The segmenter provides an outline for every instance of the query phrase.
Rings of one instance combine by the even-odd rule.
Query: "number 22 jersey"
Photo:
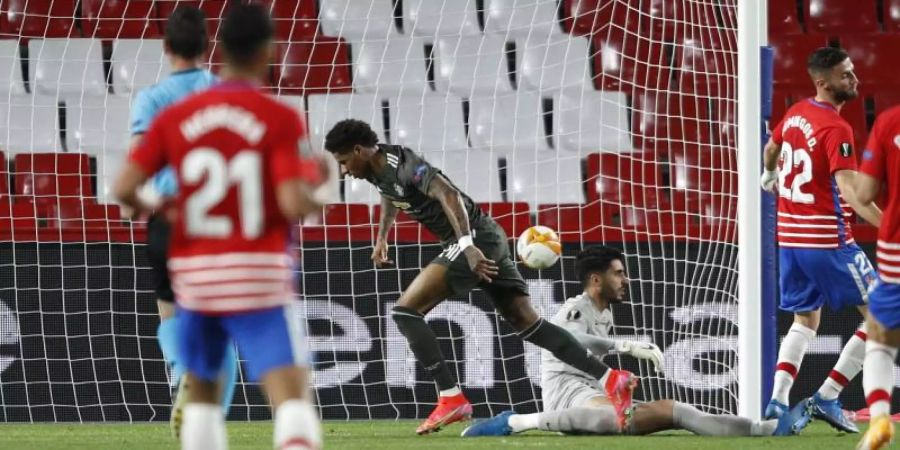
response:
[[[772,142],[781,146],[778,187],[777,239],[780,247],[811,248],[834,248],[855,242],[847,219],[852,215],[852,211],[841,197],[834,175],[838,171],[846,169],[857,170],[856,156],[853,152],[853,131],[834,106],[808,98],[792,105],[773,131]]]
[[[276,187],[289,180],[302,179],[314,184],[319,182],[318,164],[300,156],[299,143],[305,136],[305,129],[298,114],[291,108],[263,94],[253,85],[237,82],[224,82],[171,106],[159,115],[129,159],[150,175],[169,164],[174,168],[181,188],[175,199],[177,218],[172,227],[169,267],[178,304],[183,308],[209,314],[226,314],[270,308],[286,304],[293,298],[291,243],[291,225],[277,207]]]

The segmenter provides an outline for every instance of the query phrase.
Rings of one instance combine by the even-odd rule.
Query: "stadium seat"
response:
[[[444,1],[426,0],[403,0],[404,33],[409,35],[429,37],[471,35],[480,34],[476,9],[476,2],[471,0]]]
[[[279,64],[275,66],[275,76],[276,84],[284,94],[297,95],[304,95],[329,92],[334,93],[351,91],[349,52],[346,44],[341,39],[321,38],[307,42],[285,43],[279,46]]]
[[[648,37],[653,40],[664,40],[668,41],[679,40],[692,30],[686,29],[686,25],[689,21],[692,26],[700,26],[702,22],[707,25],[716,23],[714,18],[704,17],[708,11],[692,10],[686,8],[698,6],[693,4],[685,5],[685,2],[666,0],[650,0],[640,3],[642,10],[646,14],[645,21],[650,22],[646,26],[650,32]]]
[[[199,8],[206,14],[207,20],[207,33],[211,40],[218,40],[218,36],[219,26],[227,4],[227,0],[178,0],[176,1],[164,1],[156,2],[159,9],[159,16],[164,24],[176,7],[183,5],[191,6]],[[164,26],[163,24],[160,32],[164,32]]]
[[[510,202],[491,202],[489,203],[479,203],[479,207],[486,213],[492,217],[496,223],[502,227],[507,235],[511,239],[515,239],[531,225],[531,219],[530,210],[528,204],[523,202],[512,203]]]
[[[321,217],[309,217],[304,220],[302,228],[303,241],[322,242],[371,241],[372,237],[373,220],[370,216],[370,208],[369,204],[344,203],[325,204]]]
[[[839,0],[806,0],[804,4],[805,21],[808,33],[816,33],[837,36],[858,33],[878,32],[880,28],[876,13],[876,0],[857,0],[853,1]]]
[[[363,40],[378,41],[389,39],[399,34],[394,23],[394,9],[392,0],[321,0],[319,8],[319,21],[324,34],[330,36],[338,36],[351,41]]]
[[[799,35],[803,33],[803,29],[799,21],[797,3],[794,1],[776,1],[767,1],[768,23],[769,36]]]
[[[58,102],[56,98],[39,95],[9,95],[7,107],[0,108],[0,146],[7,154],[62,151],[63,147],[60,139]]]
[[[118,222],[121,218],[118,206],[114,205],[101,205],[96,203],[92,198],[59,197],[42,204],[37,204],[36,213],[39,218],[48,219],[47,225],[52,228],[66,229],[70,230],[105,229],[113,222]]]
[[[25,39],[34,38],[63,38],[77,35],[77,30],[75,26],[77,0],[55,0],[51,1],[19,0],[3,0],[0,9],[0,32],[7,36],[18,37]]]
[[[787,36],[774,38],[770,45],[774,50],[774,83],[777,88],[782,87],[811,89],[812,85],[806,69],[807,59],[813,51],[828,44],[827,40],[820,36],[811,36],[801,35],[799,36]]]
[[[258,3],[269,6],[270,13],[275,27],[276,41],[296,42],[309,40],[317,34],[318,28],[316,9],[316,0],[254,0]]]
[[[51,153],[17,154],[14,160],[16,175],[16,196],[18,200],[37,203],[49,203],[56,202],[58,197],[66,197],[80,199],[93,196],[89,155],[81,154]]]
[[[883,0],[883,16],[885,32],[888,33],[893,33],[900,32],[900,0]]]
[[[680,70],[679,86],[689,86],[693,92],[721,84],[736,83],[737,63],[736,42],[730,43],[725,43],[707,39],[687,38],[676,42],[674,56],[674,68]]]
[[[636,205],[650,207],[667,207],[668,201],[664,191],[666,187],[661,172],[661,164],[651,155],[640,153],[622,154],[606,152],[589,154],[586,160],[586,190],[588,203],[599,201],[606,203]]]
[[[600,151],[612,151],[623,152],[632,150],[628,121],[628,108],[625,94],[621,92],[607,92],[572,90],[566,90],[554,97],[553,131],[554,147],[558,150],[564,150],[585,154]]]
[[[784,89],[773,89],[772,106],[772,113],[769,122],[770,129],[774,127],[777,123],[781,121],[788,108],[792,106],[793,102],[799,99],[799,94],[795,94]]]
[[[153,2],[145,1],[111,0],[81,0],[81,24],[83,36],[98,39],[149,38],[156,38],[161,36],[156,9]]]
[[[343,179],[344,187],[344,201],[348,203],[361,203],[369,205],[380,204],[381,200],[380,194],[371,183],[365,180],[345,176]]]
[[[521,152],[551,151],[545,129],[545,116],[543,108],[543,100],[538,92],[518,92],[494,96],[474,97],[469,99],[469,139],[473,148],[489,150],[502,153]]]
[[[659,142],[680,146],[712,143],[711,130],[714,124],[710,114],[710,107],[708,99],[697,95],[654,91],[649,90],[634,96],[633,104],[632,130],[635,140],[635,145],[642,148],[648,148]]]
[[[112,84],[114,93],[125,94],[138,91],[143,88],[154,84],[168,76],[172,72],[168,59],[163,51],[163,41],[156,39],[120,39],[113,42],[111,57]]]
[[[66,148],[71,152],[85,153],[95,155],[102,155],[109,152],[128,152],[130,143],[130,99],[124,96],[110,95],[105,97],[85,97],[79,100],[74,100],[66,102]]]
[[[498,155],[487,152],[474,150],[470,151],[440,151],[424,153],[423,157],[433,166],[439,169],[448,177],[451,182],[477,202],[499,202],[503,200],[500,182],[500,173],[498,161]]]
[[[488,35],[481,37],[441,38],[437,44],[435,79],[435,85],[438,92],[451,92],[459,96],[464,97],[480,94],[493,94],[512,91],[507,60],[507,42],[504,37]]]
[[[664,46],[643,38],[639,35],[618,27],[609,27],[608,29],[593,36],[594,54],[594,85],[597,90],[618,90],[629,91],[634,88],[655,87],[661,89],[668,89],[671,74],[669,58],[662,53]]]
[[[434,242],[438,241],[437,237],[418,222],[407,215],[404,211],[400,210],[395,219],[394,225],[390,231],[389,238],[389,242],[423,243]],[[380,217],[381,211],[381,204],[376,204],[373,209],[373,222],[377,222]],[[377,232],[377,225],[373,227],[373,231]]]
[[[427,70],[428,62],[425,51],[425,41],[421,38],[393,38],[386,40],[368,40],[351,44],[353,67],[353,87],[356,92],[370,92],[385,96],[394,96],[402,92],[409,95],[420,95],[429,90]]]
[[[42,95],[79,98],[83,95],[106,95],[107,89],[103,67],[102,44],[100,40],[92,39],[34,39],[29,41],[29,70],[32,92]]]
[[[515,37],[530,38],[545,37],[550,34],[560,34],[562,30],[557,20],[558,1],[554,0],[486,0],[484,7],[485,32]]]
[[[550,37],[544,36],[538,36],[528,39],[521,39],[516,42],[516,54],[518,89],[539,91],[546,94],[551,94],[568,87],[587,89],[592,89],[592,82],[590,68],[591,59],[588,40],[583,37],[564,35]]]
[[[5,97],[7,93],[16,94],[24,94],[25,91],[22,68],[20,57],[20,48],[17,40],[0,40],[0,96]]]
[[[555,230],[563,241],[572,241],[579,242],[590,241],[599,242],[604,240],[601,234],[604,228],[609,228],[619,226],[618,219],[611,205],[601,206],[596,204],[588,205],[569,203],[561,204],[552,203],[537,205],[536,224],[549,227]]]
[[[367,122],[377,134],[380,142],[386,142],[382,109],[382,99],[372,94],[330,94],[328,95],[311,95],[307,97],[307,121],[312,141],[312,145],[315,150],[323,150],[325,136],[336,123],[347,118],[353,118]]]
[[[565,31],[575,35],[603,35],[615,28],[637,32],[639,25],[647,20],[645,12],[620,0],[562,0],[562,24]]]
[[[865,108],[864,99],[861,97],[856,99],[846,102],[841,109],[841,115],[850,125],[853,130],[855,144],[858,149],[865,145],[868,134],[868,128]]]
[[[900,34],[891,34],[889,35],[852,35],[841,38],[842,47],[845,48],[854,65],[855,72],[861,83],[863,89],[882,90],[900,87],[900,81],[892,65],[894,61],[893,55],[900,54]]]
[[[584,203],[585,198],[581,170],[581,158],[574,156],[559,157],[554,154],[526,157],[517,154],[513,157],[507,159],[507,200],[515,202],[526,202],[534,208],[539,204],[546,203]]]
[[[893,106],[900,105],[900,92],[894,89],[883,91],[873,91],[871,96],[874,102],[874,109],[876,117],[881,114],[886,110]],[[860,102],[860,99],[855,100]]]
[[[389,100],[390,110],[391,143],[407,146],[417,152],[439,151],[459,151],[466,150],[468,146],[464,128],[463,105],[461,99],[452,96],[434,95],[424,96],[403,96]]]
[[[97,163],[96,175],[97,179],[96,184],[97,191],[96,194],[98,203],[115,203],[119,200],[113,197],[112,192],[113,185],[123,165],[127,158],[127,152],[106,152],[101,155],[97,155],[96,159]]]

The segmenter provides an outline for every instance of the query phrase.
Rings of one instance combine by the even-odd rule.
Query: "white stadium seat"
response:
[[[339,171],[338,164],[334,158],[326,154],[325,158],[329,163],[331,169],[329,179],[327,183],[329,192],[328,197],[328,202],[341,202],[340,195]],[[307,122],[305,101],[305,97],[292,95],[279,95],[277,99],[282,102],[287,104],[296,110],[303,120],[305,125]],[[309,139],[309,127],[307,124],[307,136]],[[323,152],[322,148],[317,150],[317,152]]]
[[[121,170],[122,166],[127,158],[128,152],[108,152],[97,156],[97,197],[99,203],[117,203],[118,201],[114,196],[112,191],[116,178]]]
[[[463,151],[468,148],[464,126],[463,108],[461,99],[450,96],[434,95],[421,96],[423,97],[404,96],[390,100],[390,124],[392,143],[406,146],[417,152],[444,151]]]
[[[404,32],[411,35],[428,37],[469,35],[480,34],[476,10],[476,0],[403,0]]]
[[[519,37],[544,36],[551,34],[560,34],[562,31],[557,20],[557,14],[558,0],[485,0],[485,32]]]
[[[383,124],[382,105],[382,99],[372,94],[324,94],[307,96],[308,125],[313,149],[319,151],[324,150],[324,140],[327,133],[338,122],[345,119],[351,118],[367,122],[377,134],[380,142],[385,142],[385,133]]]
[[[58,39],[33,39],[29,41],[29,69],[32,91],[37,94],[64,97],[79,97],[83,95],[105,95],[107,91],[103,68],[102,44],[100,39],[74,39],[60,38]]]
[[[556,149],[575,152],[583,154],[603,151],[616,152],[628,152],[632,150],[629,130],[627,101],[624,93],[609,91],[592,91],[577,89],[567,89],[554,97],[554,120],[553,135]]]
[[[498,155],[476,150],[460,152],[432,152],[423,154],[424,158],[433,166],[441,170],[451,182],[477,202],[503,202],[502,193],[500,188]]]
[[[37,95],[11,94],[5,98],[6,106],[0,108],[0,146],[7,155],[19,153],[52,152],[62,151],[59,126],[59,110],[57,98],[49,96]]]
[[[585,199],[582,180],[582,171],[581,158],[577,155],[563,155],[549,152],[544,154],[528,155],[517,154],[507,160],[507,200],[511,202],[528,202],[533,210],[539,204],[554,203],[584,203]]]
[[[25,92],[20,55],[20,50],[18,41],[14,39],[9,40],[0,40],[0,103],[4,102],[3,98],[7,93],[14,94],[24,94]]]
[[[585,89],[593,89],[590,67],[589,41],[585,37],[562,35],[557,36],[536,36],[529,39],[520,39],[516,45],[517,52],[516,59],[517,63],[518,85],[519,90],[535,90],[544,93],[551,93],[570,87]]]
[[[328,36],[338,36],[350,40],[384,40],[399,34],[394,24],[394,9],[392,0],[321,0],[319,7],[319,22],[323,33]]]
[[[163,50],[163,41],[155,39],[120,39],[114,41],[111,56],[111,64],[113,91],[118,94],[126,94],[154,84],[168,76],[171,72],[169,61]]]
[[[365,180],[353,178],[347,175],[344,179],[344,202],[349,203],[379,204],[381,200],[381,196],[372,184]]]
[[[438,41],[437,47],[435,79],[436,88],[440,92],[451,92],[459,96],[467,97],[479,94],[493,94],[512,91],[506,54],[506,39],[501,36],[475,36],[477,37],[443,38]]]
[[[68,151],[100,155],[112,152],[128,152],[130,143],[130,99],[125,96],[110,95],[103,97],[85,97],[81,99],[66,101],[66,147]]]
[[[420,95],[429,89],[427,77],[427,63],[425,53],[425,41],[420,38],[394,38],[387,40],[364,41],[351,44],[353,67],[353,87],[356,92],[370,92],[385,96],[394,96],[402,92]]]
[[[536,92],[520,92],[494,96],[474,97],[469,99],[469,137],[472,147],[478,149],[489,149],[500,153],[547,151],[551,150],[546,137],[542,100],[541,96]]]

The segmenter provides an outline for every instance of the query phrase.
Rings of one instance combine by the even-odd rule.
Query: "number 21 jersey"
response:
[[[773,131],[772,141],[782,147],[779,162],[777,232],[779,246],[801,248],[834,248],[854,242],[848,220],[853,212],[841,197],[834,175],[838,170],[857,170],[856,157],[853,150],[852,128],[840,115],[835,106],[808,98],[792,105]]]

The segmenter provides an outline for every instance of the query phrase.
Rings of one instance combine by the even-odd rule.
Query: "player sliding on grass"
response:
[[[687,404],[670,400],[662,400],[638,405],[628,410],[624,421],[618,416],[605,392],[599,389],[586,373],[562,361],[548,352],[542,352],[541,383],[544,412],[531,414],[516,414],[509,410],[493,418],[474,424],[462,432],[463,437],[508,435],[535,429],[575,434],[617,434],[640,435],[671,429],[684,429],[700,435],[729,436],[762,436],[796,434],[809,423],[811,413],[803,404],[776,420],[759,421],[730,415],[717,415],[704,413]],[[649,353],[649,360],[659,369],[663,355],[655,346],[610,338],[609,331],[613,327],[611,305],[623,302],[628,281],[625,269],[625,258],[620,250],[602,246],[586,248],[577,255],[575,271],[584,288],[584,293],[567,300],[550,321],[568,331],[599,358],[614,351],[621,352],[640,346]]]
[[[357,120],[344,120],[335,125],[326,136],[325,145],[341,165],[343,173],[371,182],[382,195],[378,237],[371,257],[378,268],[389,265],[387,236],[399,209],[404,211],[440,238],[444,251],[421,272],[401,295],[391,314],[417,359],[432,376],[440,392],[438,406],[416,430],[420,434],[434,432],[449,424],[470,418],[473,408],[458,386],[446,364],[435,335],[425,320],[425,315],[447,297],[464,294],[478,286],[488,294],[497,310],[511,325],[522,339],[544,348],[561,360],[585,373],[592,383],[602,387],[619,417],[624,418],[624,412],[631,406],[631,394],[637,379],[629,372],[611,369],[593,356],[567,331],[540,318],[531,305],[526,284],[511,258],[507,238],[502,228],[438,170],[406,147],[377,144],[377,137],[368,124]],[[639,357],[646,354],[636,347],[632,353]]]
[[[826,305],[835,310],[855,305],[865,317],[868,288],[877,275],[867,257],[855,242],[847,218],[854,211],[871,224],[878,226],[882,214],[873,204],[863,205],[857,198],[853,185],[857,172],[857,160],[853,150],[853,134],[851,126],[838,114],[844,103],[856,97],[858,81],[847,53],[840,49],[826,47],[817,50],[809,57],[807,67],[816,88],[816,96],[794,104],[774,129],[764,153],[765,171],[761,178],[762,188],[778,195],[778,216],[777,233],[779,249],[780,309],[794,313],[794,322],[780,346],[772,396],[765,413],[765,418],[776,418],[787,410],[790,390],[808,346],[815,336],[820,320],[822,306]],[[812,403],[814,417],[821,418],[840,431],[858,432],[856,425],[845,417],[838,397],[843,389],[861,370],[865,352],[866,328],[864,322],[844,347],[835,366],[816,394],[803,402]]]
[[[149,210],[135,194],[147,177],[171,163],[181,187],[175,200],[169,266],[178,306],[177,352],[187,371],[189,389],[181,439],[182,449],[217,450],[228,448],[224,420],[219,402],[218,377],[228,347],[233,340],[245,356],[249,379],[261,381],[274,411],[274,446],[278,449],[317,449],[322,444],[318,416],[309,399],[307,364],[291,307],[295,293],[293,284],[294,244],[290,239],[292,226],[304,215],[322,208],[310,193],[324,178],[318,161],[302,160],[299,145],[306,131],[296,110],[261,93],[258,82],[268,73],[272,52],[273,26],[263,5],[232,5],[221,28],[226,75],[221,83],[170,106],[158,116],[130,157],[117,181],[115,193],[122,203],[139,211]]]

